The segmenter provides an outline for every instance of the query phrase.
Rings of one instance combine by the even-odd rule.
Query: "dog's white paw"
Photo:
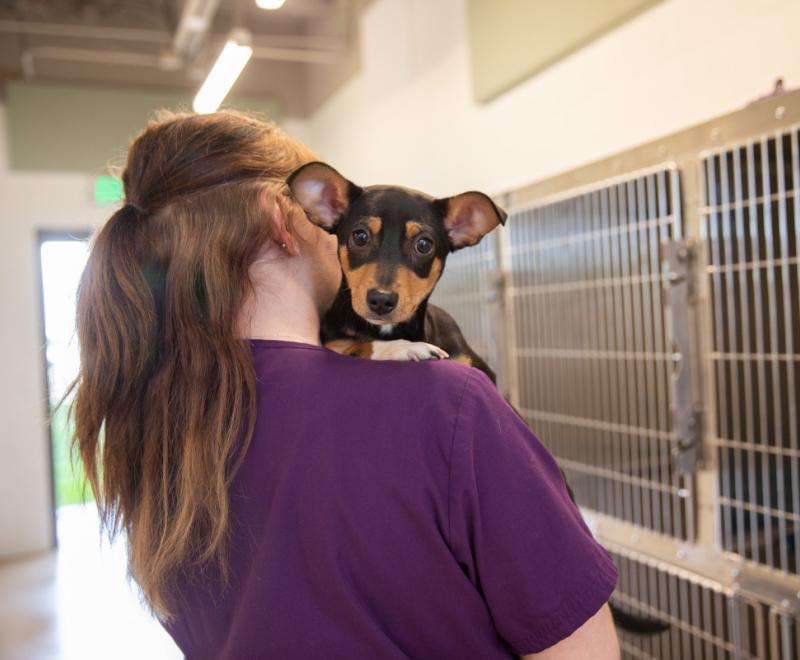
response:
[[[396,340],[384,341],[373,341],[373,349],[370,358],[376,360],[424,361],[434,359],[447,359],[449,356],[444,350],[434,345],[423,342],[413,342],[402,339]]]

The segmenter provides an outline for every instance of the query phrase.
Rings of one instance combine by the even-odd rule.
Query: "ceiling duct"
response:
[[[203,44],[210,29],[219,4],[219,0],[186,0],[179,22],[172,41],[172,55],[180,59],[183,63],[187,64],[191,62]]]

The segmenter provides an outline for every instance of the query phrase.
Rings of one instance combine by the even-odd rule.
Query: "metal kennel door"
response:
[[[672,398],[670,378],[674,353],[669,337],[664,297],[668,271],[663,262],[662,245],[682,237],[680,179],[674,168],[668,165],[515,210],[509,221],[509,295],[512,301],[513,341],[509,349],[518,388],[515,404],[557,459],[580,505],[655,531],[687,540],[693,537],[692,478],[674,469],[672,458]]]
[[[614,599],[620,607],[670,622],[669,631],[651,638],[620,634],[624,658],[793,660],[800,657],[800,218],[800,90],[760,101],[729,115],[498,197],[510,214],[507,225],[476,247],[452,255],[435,301],[453,314],[470,342],[498,372],[500,387],[559,461],[596,536],[613,555],[621,572]]]
[[[719,465],[719,487],[717,495],[723,549],[734,552],[750,561],[797,576],[800,565],[800,425],[798,421],[800,389],[800,278],[798,274],[798,240],[800,236],[800,152],[798,128],[730,145],[703,155],[703,205],[701,212],[709,256],[707,270],[711,292],[711,359],[716,410],[713,438]]]

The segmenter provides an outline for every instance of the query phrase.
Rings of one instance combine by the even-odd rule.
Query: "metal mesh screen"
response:
[[[664,167],[515,213],[509,220],[511,288],[515,344],[509,348],[516,367],[521,412],[561,464],[580,504],[653,530],[684,539],[692,538],[692,481],[674,470],[670,456],[672,440],[670,377],[672,361],[663,305],[666,274],[662,265],[661,243],[682,237],[679,176],[675,170]]]
[[[710,581],[619,549],[612,553],[620,572],[620,580],[613,599],[620,607],[631,612],[670,622],[669,631],[650,637],[645,637],[619,631],[623,658],[640,659],[723,660],[792,660],[800,656],[800,619],[759,600],[752,599]]]
[[[442,277],[431,298],[432,303],[443,308],[453,316],[471,347],[486,360],[493,369],[498,370],[500,345],[497,340],[498,324],[491,303],[496,301],[497,294],[496,281],[498,269],[497,235],[493,232],[476,246],[464,249],[449,256]]]
[[[711,312],[711,368],[713,372],[716,414],[714,439],[719,467],[717,503],[721,526],[722,547],[754,562],[796,575],[800,566],[800,436],[798,413],[800,390],[800,279],[798,271],[798,239],[800,235],[800,179],[798,129],[733,146],[708,155],[704,160],[704,206],[701,210],[708,251],[708,275]]]

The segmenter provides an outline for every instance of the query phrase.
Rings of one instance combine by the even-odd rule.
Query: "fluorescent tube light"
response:
[[[256,0],[256,4],[259,8],[269,10],[275,10],[281,8],[284,4],[286,0]]]
[[[193,103],[193,107],[196,112],[202,114],[216,111],[228,93],[252,55],[252,48],[246,44],[249,40],[248,35],[240,30],[231,35],[196,96]]]

